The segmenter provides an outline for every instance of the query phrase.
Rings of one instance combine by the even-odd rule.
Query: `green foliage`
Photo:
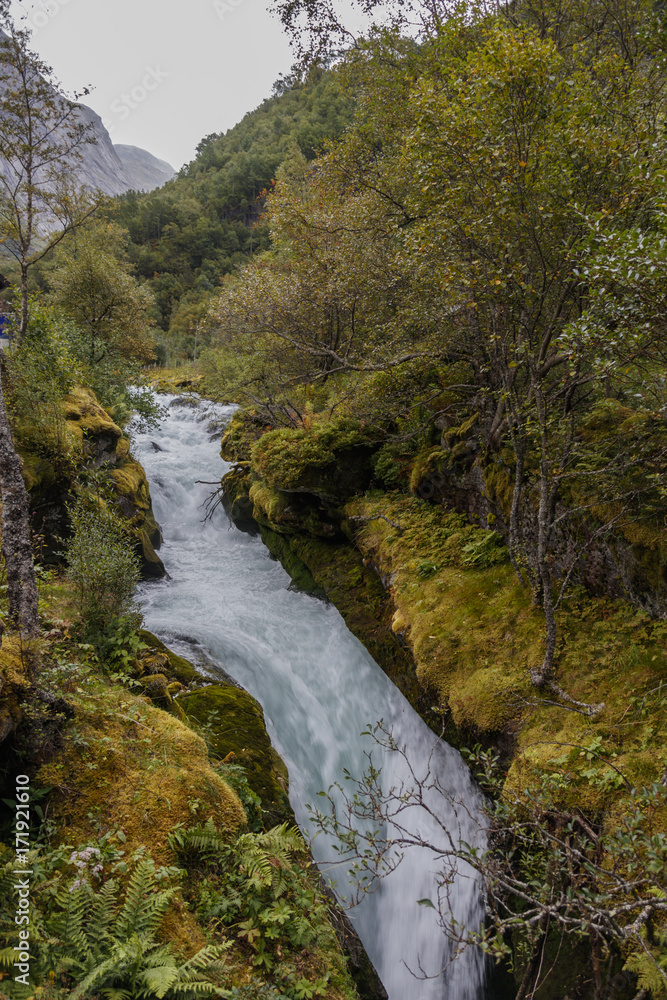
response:
[[[154,358],[148,316],[151,297],[147,290],[131,277],[124,249],[125,234],[118,226],[95,224],[81,230],[60,245],[55,256],[51,282],[56,302],[76,325],[82,338],[80,348],[91,370],[107,357],[126,357],[146,362]]]
[[[508,550],[502,537],[495,531],[481,531],[474,540],[462,546],[463,566],[473,566],[480,569],[507,562],[509,558]]]
[[[127,655],[128,641],[141,621],[133,599],[135,589],[140,577],[139,566],[127,525],[100,497],[82,494],[70,510],[73,534],[65,552],[70,576],[76,588],[78,610],[82,621],[84,638],[93,645],[100,662],[113,666],[121,665]]]
[[[279,167],[296,143],[310,160],[326,141],[339,135],[351,119],[351,101],[339,95],[333,75],[315,70],[307,81],[298,83],[264,102],[227,133],[209,135],[198,145],[197,156],[167,187],[147,195],[127,194],[120,201],[118,221],[130,231],[130,253],[136,273],[154,293],[156,302],[155,317],[164,331],[172,327],[174,346],[182,355],[192,357],[194,329],[222,276],[231,273],[253,254],[268,248],[267,225],[257,225],[262,210],[265,191],[271,188]]]
[[[36,944],[31,973],[37,981],[43,981],[51,973],[63,977],[73,988],[69,995],[73,1000],[98,992],[105,997],[121,1000],[146,1000],[152,997],[182,1000],[203,994],[226,995],[209,977],[219,976],[223,968],[224,947],[206,947],[186,962],[179,963],[168,945],[160,944],[158,934],[162,919],[177,888],[173,883],[178,869],[158,869],[149,857],[137,856],[128,864],[122,860],[110,863],[109,856],[118,858],[118,852],[89,847],[72,853],[68,862],[76,867],[76,878],[62,876],[62,869],[67,849],[62,848],[51,852],[44,861],[36,861],[38,883],[33,901],[31,944]],[[30,990],[10,985],[9,998],[25,996]],[[11,948],[0,954],[6,968],[14,961]],[[13,875],[8,864],[3,871],[5,880]]]
[[[219,832],[210,818],[203,826],[173,830],[170,840],[171,846],[192,869],[194,856],[206,864],[206,873],[191,887],[192,899],[202,919],[236,928],[236,935],[249,949],[254,965],[277,978],[285,995],[290,1000],[325,995],[329,973],[306,979],[299,973],[292,959],[305,949],[312,951],[322,947],[335,947],[333,936],[326,920],[326,905],[312,877],[304,868],[305,848],[299,831],[284,824],[263,833],[246,832],[230,844]]]
[[[290,489],[306,486],[317,472],[331,466],[335,473],[335,482],[341,478],[334,465],[338,461],[350,461],[349,454],[358,448],[361,453],[364,449],[373,450],[377,442],[379,432],[355,419],[344,418],[318,424],[311,430],[306,428],[277,430],[266,433],[252,449],[253,462],[261,476],[272,486]]]
[[[70,344],[74,333],[72,325],[49,309],[32,303],[30,326],[19,347],[7,356],[9,383],[8,399],[10,416],[19,447],[48,460],[57,472],[70,473],[78,456],[76,447],[67,432],[61,400],[82,373]]]

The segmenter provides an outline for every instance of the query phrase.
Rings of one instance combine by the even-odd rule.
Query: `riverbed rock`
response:
[[[139,462],[132,458],[129,453],[110,471],[118,496],[118,508],[130,525],[136,540],[136,549],[141,562],[141,570],[143,578],[159,578],[165,576],[166,570],[155,549],[160,547],[162,540],[161,530],[153,514],[149,486],[144,469]]]
[[[244,767],[249,785],[261,799],[267,827],[287,821],[295,822],[287,794],[288,784],[287,768],[271,744],[265,725],[263,711],[258,702],[245,690],[226,685],[209,685],[191,694],[179,697],[178,701],[188,717],[197,723],[206,726],[211,747],[221,760],[231,755]]]
[[[144,665],[144,672],[157,672],[161,672],[171,679],[178,681],[187,687],[195,687],[207,683],[188,660],[172,651],[157,636],[145,629],[139,629],[137,634],[142,643],[148,648],[139,654],[139,663]]]
[[[60,413],[54,414],[47,429],[41,424],[32,429],[29,419],[25,419],[15,428],[18,450],[23,461],[24,475],[34,517],[34,529],[42,535],[44,554],[47,561],[58,561],[61,557],[62,540],[70,535],[68,506],[82,469],[108,469],[117,494],[117,509],[131,525],[143,578],[164,577],[165,568],[156,551],[161,543],[161,532],[153,513],[149,487],[143,467],[130,454],[129,439],[100,404],[92,390],[82,386],[73,386],[60,405]]]

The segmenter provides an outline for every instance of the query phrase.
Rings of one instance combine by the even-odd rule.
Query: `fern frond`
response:
[[[16,949],[12,947],[8,947],[6,948],[0,949],[0,968],[11,969],[16,959]]]
[[[206,858],[212,858],[221,853],[229,846],[227,842],[218,830],[210,816],[203,825],[199,824],[186,830],[180,829],[173,831],[169,838],[170,846],[174,849],[186,853],[190,851],[202,855]]]
[[[140,973],[138,979],[144,982],[149,992],[160,1000],[166,995],[170,988],[178,980],[178,973],[173,956],[171,956],[171,963],[147,969]]]
[[[76,987],[70,995],[70,1000],[78,1000],[84,996],[87,990],[103,982],[107,975],[113,975],[113,978],[121,978],[118,974],[119,967],[122,963],[122,948],[117,948],[109,957],[91,971]]]
[[[176,886],[156,892],[156,880],[153,862],[148,859],[140,859],[136,865],[129,880],[123,905],[114,924],[113,933],[117,938],[125,938],[134,933],[141,934],[153,934],[157,929],[164,913],[168,907],[169,901],[176,891]]]
[[[94,897],[93,903],[89,911],[86,931],[89,938],[96,938],[107,933],[116,916],[118,888],[117,884],[112,878],[101,887]]]

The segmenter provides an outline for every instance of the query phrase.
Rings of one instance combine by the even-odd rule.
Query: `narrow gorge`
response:
[[[172,405],[169,416],[158,433],[137,436],[136,451],[150,480],[155,511],[165,537],[161,553],[170,578],[141,585],[140,598],[147,625],[170,645],[202,664],[211,679],[228,673],[261,702],[273,742],[290,769],[290,798],[302,830],[314,832],[308,808],[318,804],[318,794],[348,774],[361,776],[371,750],[386,787],[410,781],[410,775],[400,770],[399,754],[383,753],[361,734],[382,720],[406,752],[416,773],[434,769],[443,791],[429,802],[433,817],[417,814],[414,819],[447,854],[447,836],[483,843],[481,799],[457,752],[439,742],[377,665],[330,604],[294,590],[288,576],[257,537],[237,530],[219,509],[210,521],[205,521],[205,501],[212,488],[196,480],[211,481],[229,469],[219,460],[219,421],[231,418],[232,409],[204,404]],[[414,850],[350,916],[392,999],[454,997],[458,1000],[480,1000],[484,995],[484,959],[473,949],[466,950],[441,976],[437,974],[448,964],[449,949],[432,909],[417,903],[434,895],[442,864],[435,855]],[[483,921],[483,900],[473,872],[460,870],[452,894],[455,919],[468,928]],[[343,898],[348,895],[346,866],[335,868],[333,846],[318,836],[313,843],[314,855]]]

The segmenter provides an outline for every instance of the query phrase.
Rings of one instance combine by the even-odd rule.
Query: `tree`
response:
[[[77,191],[74,175],[83,144],[94,141],[90,128],[81,121],[77,104],[60,93],[53,81],[52,70],[29,49],[30,33],[15,26],[9,15],[7,2],[0,9],[0,148],[2,155],[0,174],[0,246],[17,261],[19,267],[21,303],[18,340],[24,335],[28,325],[28,276],[31,268],[46,256],[62,239],[101,206],[103,198],[99,195]]]
[[[125,250],[125,232],[113,223],[101,223],[80,228],[63,241],[57,252],[55,269],[50,280],[57,303],[79,327],[87,344],[87,360],[91,369],[106,359],[117,355],[146,362],[154,358],[150,321],[148,311],[154,297],[130,275]]]
[[[65,180],[81,146],[89,138],[85,128],[78,120],[76,105],[59,94],[50,83],[51,71],[29,51],[29,33],[16,28],[10,16],[8,0],[0,0],[0,148],[3,158],[0,173],[0,246],[18,261],[21,279],[21,308],[19,340],[26,331],[28,322],[28,270],[83,219],[94,211],[98,203],[72,195]],[[29,503],[22,476],[22,465],[13,443],[0,383],[0,494],[2,498],[2,549],[7,569],[9,621],[25,635],[32,638],[38,631],[38,603],[29,527]]]
[[[345,776],[345,785],[336,783],[324,794],[326,809],[312,811],[316,827],[334,840],[337,864],[346,865],[353,884],[352,905],[357,903],[400,864],[407,849],[426,849],[437,865],[433,897],[417,901],[435,910],[442,932],[455,944],[453,955],[468,947],[480,947],[495,959],[512,957],[523,973],[515,1000],[533,996],[549,975],[551,962],[545,962],[547,939],[588,942],[596,1000],[608,1000],[616,994],[612,976],[622,967],[638,977],[636,1000],[647,998],[649,983],[654,1000],[667,996],[664,919],[667,912],[667,835],[660,827],[667,792],[661,784],[640,788],[633,785],[599,746],[599,738],[586,745],[560,744],[559,769],[542,775],[520,789],[508,788],[497,758],[489,752],[468,753],[474,775],[488,797],[479,836],[465,843],[441,816],[470,817],[470,803],[445,791],[433,752],[423,773],[418,773],[390,731],[380,723],[367,733],[382,752],[398,756],[405,765],[397,770],[406,777],[388,788],[369,751],[369,765],[362,777]],[[611,829],[577,805],[566,801],[569,772],[576,773],[581,758],[590,763],[588,774],[616,800],[616,819]],[[453,878],[464,864],[477,873],[486,896],[488,920],[483,928],[464,926],[453,919],[451,901]]]
[[[589,544],[637,513],[638,499],[655,488],[655,476],[664,478],[664,446],[656,446],[652,481],[623,481],[636,455],[634,442],[621,440],[602,466],[586,442],[586,420],[605,397],[635,402],[658,380],[663,325],[651,293],[633,295],[633,330],[621,336],[608,291],[605,310],[598,295],[611,275],[601,260],[603,239],[633,233],[645,240],[661,232],[664,159],[661,140],[661,111],[666,81],[661,14],[643,0],[618,5],[574,0],[565,4],[517,4],[493,13],[418,1],[401,6],[392,29],[373,29],[368,42],[357,42],[347,61],[360,95],[357,122],[327,159],[330,185],[373,199],[404,276],[397,322],[418,332],[420,349],[464,370],[467,377],[457,384],[461,410],[477,415],[480,462],[511,446],[512,498],[505,533],[516,572],[530,585],[545,614],[545,655],[540,668],[531,671],[534,684],[567,699],[556,678],[557,611],[584,552],[575,539],[578,524],[593,509],[609,513],[589,531]],[[305,22],[315,47],[339,25],[334,4],[277,3],[286,27],[296,33]],[[416,53],[396,31],[415,16],[423,45]],[[568,565],[555,564],[554,551],[567,535]],[[359,5],[369,13],[384,6],[372,2]],[[662,266],[658,251],[647,264]],[[379,325],[367,316],[366,332]],[[593,304],[596,319],[584,320]]]

